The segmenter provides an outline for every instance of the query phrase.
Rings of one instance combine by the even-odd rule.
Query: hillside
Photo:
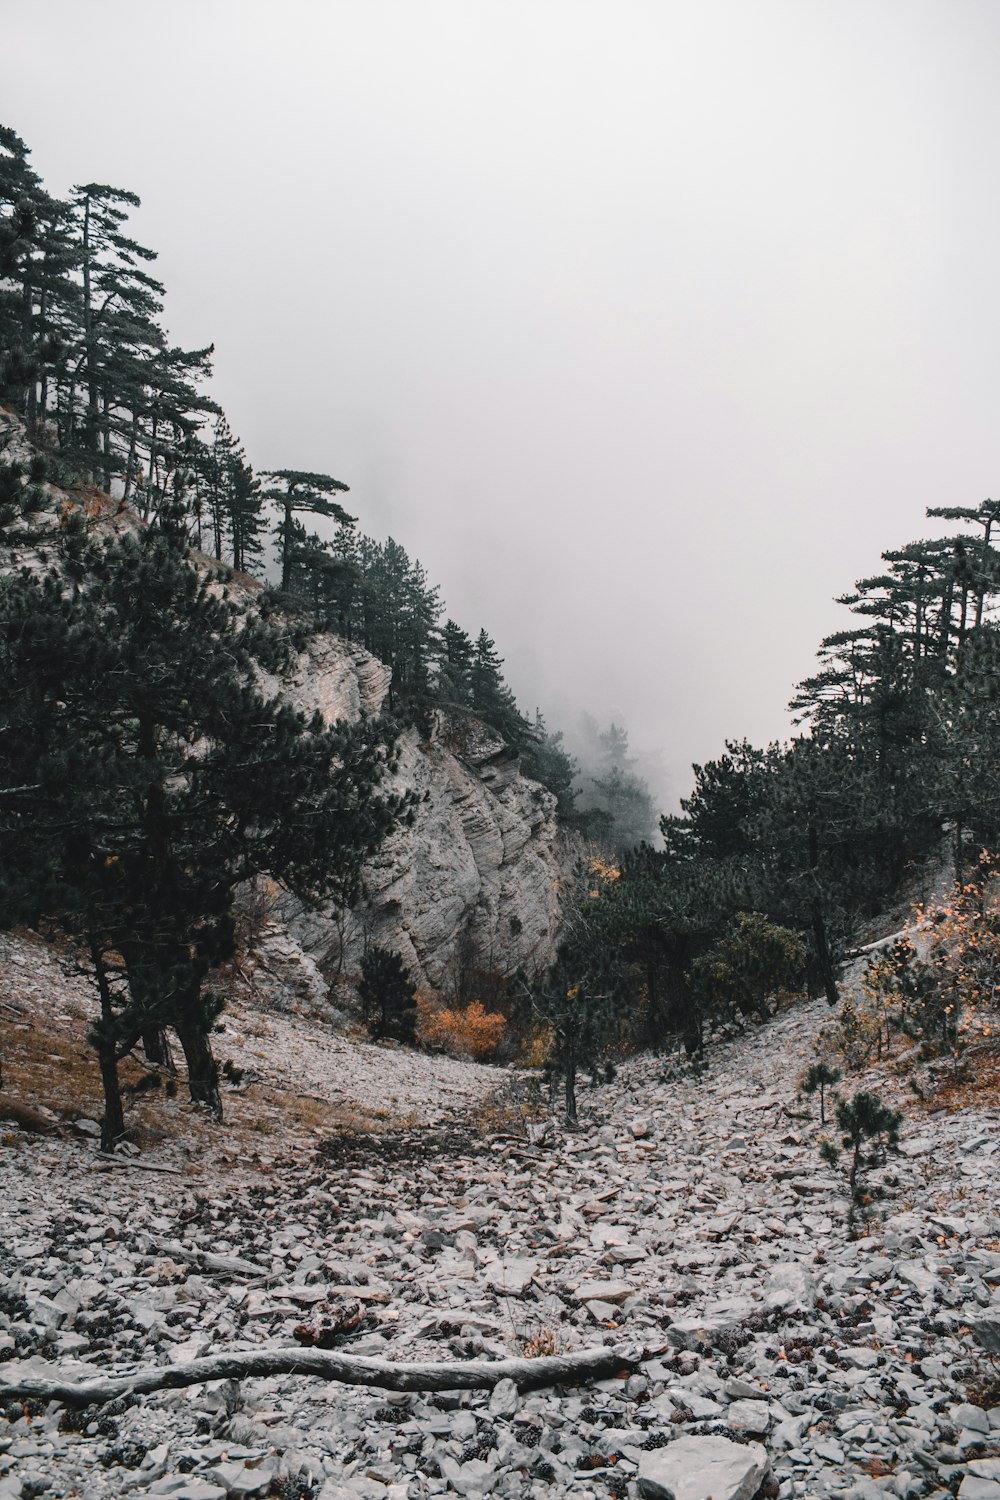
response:
[[[416,726],[402,727],[398,769],[386,786],[415,795],[413,819],[396,830],[364,872],[364,898],[350,913],[308,912],[292,900],[281,903],[274,916],[286,919],[310,956],[342,975],[357,971],[365,945],[377,940],[401,955],[415,983],[423,987],[441,987],[462,959],[509,972],[521,965],[542,969],[552,958],[560,922],[560,889],[579,851],[579,841],[558,822],[555,795],[522,773],[519,758],[499,733],[470,711],[441,703]],[[318,712],[326,724],[377,717],[387,710],[392,670],[370,652],[341,636],[314,630],[282,676],[261,673],[261,687],[308,715]],[[61,515],[79,508],[86,511],[95,540],[135,530],[142,524],[130,507],[92,488],[82,496],[47,483],[44,510],[32,516],[34,540],[10,548],[3,568],[51,566]],[[29,466],[35,456],[20,419],[0,407],[0,449],[6,461]],[[223,566],[221,572],[230,595],[253,609],[262,584]],[[212,557],[197,558],[203,573],[220,567]]]
[[[71,1419],[59,1408],[8,1406],[0,1437],[0,1496],[143,1494],[198,1500],[269,1494],[391,1500],[438,1494],[522,1496],[706,1494],[704,1488],[672,1489],[674,1470],[702,1474],[713,1435],[736,1440],[736,1469],[717,1472],[714,1497],[762,1495],[959,1495],[991,1500],[1000,1484],[1000,1390],[969,1325],[1000,1343],[1000,1109],[995,1088],[962,1109],[923,1072],[921,1102],[892,1068],[864,1079],[905,1108],[901,1156],[891,1164],[884,1222],[851,1239],[844,1174],[819,1165],[816,1122],[796,1098],[797,1081],[830,1020],[826,1006],[811,1001],[717,1048],[701,1081],[649,1056],[631,1062],[612,1084],[587,1090],[580,1133],[482,1104],[504,1073],[333,1040],[293,1017],[234,1012],[219,1044],[239,1044],[254,1081],[229,1095],[231,1127],[220,1132],[183,1104],[136,1105],[148,1123],[140,1158],[100,1159],[92,1143],[4,1127],[1,1344],[6,1382],[51,1362],[83,1371],[183,1361],[203,1353],[321,1341],[339,1324],[349,1353],[432,1360],[626,1343],[644,1345],[649,1356],[632,1378],[528,1395],[395,1396],[286,1376],[166,1392]],[[6,941],[3,991],[16,1012],[14,1067],[54,1077],[81,1043],[78,987],[61,976],[61,960],[25,940]],[[184,1109],[184,1134],[156,1140],[148,1124]]]

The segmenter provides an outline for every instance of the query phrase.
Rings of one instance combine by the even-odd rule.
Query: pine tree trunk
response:
[[[101,1152],[113,1152],[115,1142],[124,1134],[123,1108],[117,1070],[117,1060],[113,1024],[113,1009],[103,954],[95,936],[91,934],[88,941],[89,949],[100,996],[102,1023],[96,1034],[96,1046],[104,1096],[104,1113],[101,1123]]]
[[[213,1055],[209,1038],[203,1028],[189,1019],[178,1017],[174,1024],[187,1063],[189,1091],[192,1101],[206,1104],[211,1110],[216,1120],[221,1123],[223,1118],[223,1107],[219,1088],[218,1067]]]
[[[171,1072],[176,1071],[170,1050],[168,1038],[165,1029],[158,1027],[152,1027],[142,1032],[142,1041],[144,1053],[147,1062],[152,1065],[161,1067]]]
[[[820,893],[819,868],[819,839],[815,823],[810,822],[808,829],[808,839],[810,870],[814,886],[811,908],[812,923],[818,963],[827,1001],[831,1007],[839,1006],[840,1000],[833,963],[830,954]]]
[[[576,1094],[576,1079],[577,1067],[575,1046],[569,1042],[564,1049],[563,1055],[566,1123],[574,1127],[578,1123]]]
[[[816,896],[812,903],[812,923],[818,963],[827,1001],[832,1008],[840,1005],[840,997],[829,949],[820,899]]]

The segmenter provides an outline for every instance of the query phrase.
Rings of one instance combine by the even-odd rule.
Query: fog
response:
[[[162,0],[157,4],[51,0],[4,10],[0,118],[24,137],[50,192],[95,179],[138,192],[133,233],[158,251],[171,337],[189,346],[216,343],[214,390],[255,466],[326,470],[351,485],[350,507],[370,535],[392,535],[424,563],[459,622],[494,635],[521,705],[568,726],[581,710],[625,723],[666,807],[688,790],[690,763],[717,755],[726,736],[765,741],[788,733],[787,699],[842,613],[831,599],[877,568],[879,551],[928,533],[925,505],[978,503],[994,489],[1000,377],[997,286],[1000,9],[992,0],[686,0],[285,0]]]

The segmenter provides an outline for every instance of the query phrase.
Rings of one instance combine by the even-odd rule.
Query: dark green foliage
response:
[[[376,792],[390,750],[383,725],[325,726],[258,692],[256,673],[286,665],[293,644],[283,633],[222,596],[216,580],[191,566],[171,529],[152,528],[90,548],[82,566],[0,580],[0,835],[5,853],[0,875],[0,920],[56,923],[89,949],[103,1006],[93,1034],[111,1091],[115,1064],[143,1033],[169,1025],[176,1030],[186,1054],[193,1094],[219,1111],[217,1076],[208,1038],[220,1004],[203,989],[207,972],[232,952],[234,890],[264,871],[310,900],[351,901],[358,893],[361,864],[405,808]]]
[[[140,202],[134,193],[96,182],[74,187],[67,203],[49,197],[27,161],[28,149],[10,128],[0,128],[0,398],[25,417],[31,433],[46,446],[58,446],[63,465],[108,490],[116,476],[143,516],[151,516],[185,489],[198,428],[216,408],[197,388],[209,372],[210,348],[187,351],[171,346],[161,325],[163,287],[148,270],[156,255],[127,234],[128,215]]]
[[[825,1090],[840,1081],[842,1076],[840,1070],[824,1062],[811,1064],[800,1082],[800,1093],[810,1095],[819,1092],[820,1100],[820,1124],[825,1126]]]
[[[766,753],[744,742],[726,742],[725,753],[718,761],[694,766],[695,787],[690,797],[681,801],[683,817],[663,816],[660,824],[665,846],[671,858],[678,861],[700,857],[724,859],[745,855],[754,847],[754,823],[764,807],[766,782]]]
[[[792,990],[801,982],[807,952],[798,933],[770,922],[759,912],[739,912],[728,930],[711,949],[694,960],[689,971],[689,983],[702,1009],[765,1019],[770,1015],[769,1001],[774,995]]]
[[[920,541],[884,555],[884,572],[860,581],[844,599],[857,623],[821,643],[819,671],[800,687],[793,706],[809,733],[763,749],[731,740],[719,760],[695,767],[695,788],[678,815],[662,818],[663,852],[643,851],[622,861],[622,880],[600,896],[608,936],[632,972],[634,1004],[645,996],[652,1033],[669,1034],[686,1015],[692,1043],[710,1007],[709,994],[726,990],[730,982],[714,948],[739,910],[759,912],[761,920],[808,935],[807,978],[810,989],[839,1004],[838,970],[859,923],[881,911],[913,867],[937,849],[944,826],[953,827],[956,871],[960,878],[968,849],[1000,842],[1000,633],[989,608],[1000,589],[1000,554],[993,545],[1000,505],[990,500],[978,508],[941,510],[935,514],[971,526],[963,535]],[[899,952],[898,973],[890,975],[902,1028],[945,1045],[956,1015],[933,967]]]
[[[576,783],[579,772],[578,764],[565,748],[561,731],[549,734],[541,711],[536,709],[533,738],[521,745],[521,768],[524,775],[543,784],[557,797],[557,813],[566,822],[574,817],[576,800],[579,793]]]
[[[225,417],[220,414],[216,419],[210,443],[195,442],[192,460],[193,467],[191,501],[193,539],[199,550],[210,552],[221,562],[227,549],[234,568],[252,573],[259,569],[267,523],[264,508],[265,497],[241,446],[231,431]]]
[[[533,737],[532,727],[519,711],[514,696],[504,680],[501,669],[504,662],[496,650],[494,642],[485,629],[481,629],[474,645],[469,670],[470,706],[480,717],[497,730],[510,745],[518,747]]]
[[[416,1019],[416,987],[410,980],[399,955],[378,945],[371,945],[362,960],[362,978],[357,990],[362,1001],[364,1020],[373,1039],[387,1038],[413,1045]]]
[[[563,1080],[566,1118],[571,1125],[577,1122],[576,1081],[581,1067],[596,1073],[607,1060],[608,1050],[621,1041],[628,1030],[628,991],[625,972],[617,952],[605,940],[602,922],[595,919],[596,904],[592,895],[595,874],[581,866],[577,867],[574,898],[567,904],[564,940],[549,971],[534,979],[521,975],[518,982],[525,1022],[547,1026],[552,1038],[549,1066],[552,1078]]]
[[[161,323],[164,289],[151,270],[157,254],[130,237],[127,220],[141,200],[129,191],[95,181],[75,187],[66,203],[50,198],[30,165],[28,148],[13,131],[0,125],[0,398],[22,414],[39,443],[57,449],[67,474],[117,493],[147,521],[183,507],[187,534],[197,547],[243,571],[263,571],[266,532],[276,538],[281,590],[312,611],[318,623],[362,644],[392,668],[389,709],[425,726],[435,700],[472,710],[531,762],[524,769],[553,787],[563,816],[572,812],[571,764],[554,736],[547,744],[523,717],[501,674],[501,659],[485,630],[474,643],[453,621],[440,630],[441,600],[422,567],[392,538],[383,544],[358,536],[338,497],[349,487],[328,474],[288,468],[270,472],[271,488],[263,490],[218,407],[201,389],[210,372],[211,346],[188,351],[171,345]],[[334,537],[306,528],[309,516],[337,526]],[[10,495],[0,496],[0,525],[11,526]],[[279,512],[274,527],[265,511],[269,502]]]
[[[22,464],[3,462],[0,447],[0,544],[11,546],[23,545],[36,539],[40,534],[36,521],[41,513],[51,512],[51,505],[44,486],[47,469],[46,459],[37,454],[27,472]],[[50,513],[45,519],[51,521]]]
[[[902,1113],[888,1108],[873,1094],[861,1090],[848,1100],[839,1100],[836,1109],[837,1124],[842,1134],[842,1147],[851,1153],[848,1171],[848,1182],[851,1194],[850,1218],[852,1223],[857,1209],[868,1205],[877,1194],[877,1190],[865,1188],[862,1175],[866,1170],[884,1163],[887,1151],[897,1151]],[[829,1140],[820,1143],[821,1155],[833,1165],[839,1159],[839,1153]]]
[[[301,513],[331,518],[342,525],[350,525],[354,520],[333,497],[335,493],[348,493],[349,486],[325,474],[285,469],[267,472],[266,477],[279,481],[279,485],[266,492],[266,497],[277,502],[281,514],[274,532],[279,545],[280,587],[287,592],[292,588],[296,569],[310,571],[319,566],[318,558],[326,551],[319,539],[307,533],[293,518]]]

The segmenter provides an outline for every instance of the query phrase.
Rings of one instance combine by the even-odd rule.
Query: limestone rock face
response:
[[[560,887],[576,853],[557,825],[555,796],[520,774],[517,754],[491,729],[469,714],[441,708],[434,711],[424,732],[409,727],[402,736],[391,789],[413,791],[418,798],[413,825],[396,830],[365,871],[366,899],[346,923],[285,904],[285,915],[302,947],[321,963],[339,955],[343,972],[356,971],[367,938],[399,953],[415,983],[436,988],[446,986],[464,961],[510,969],[546,964],[552,957],[560,921]],[[275,685],[306,713],[318,709],[328,722],[379,713],[389,688],[390,670],[357,646],[330,635],[313,639],[291,675]]]
[[[373,716],[380,712],[387,696],[391,679],[391,669],[357,645],[335,636],[320,634],[310,638],[290,672],[280,678],[261,673],[261,690],[267,694],[280,692],[296,708],[310,717],[317,710],[327,724],[341,720],[354,721],[362,714]]]

